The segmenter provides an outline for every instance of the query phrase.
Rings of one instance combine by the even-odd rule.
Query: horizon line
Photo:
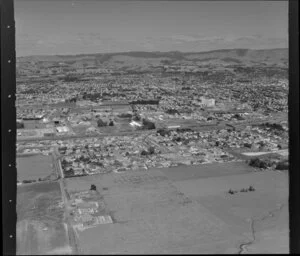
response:
[[[18,58],[35,57],[46,56],[50,56],[54,57],[55,56],[60,57],[69,56],[73,56],[92,55],[96,55],[115,54],[134,53],[138,53],[136,52],[143,53],[179,53],[186,54],[191,53],[189,54],[198,53],[205,53],[221,51],[240,50],[251,50],[255,51],[272,50],[278,50],[289,49],[289,47],[285,47],[281,48],[264,48],[260,49],[250,48],[230,48],[226,49],[222,48],[213,50],[203,51],[180,51],[176,50],[170,51],[133,51],[113,52],[102,52],[88,53],[68,54],[64,55],[60,54],[45,54],[16,56],[16,60]]]

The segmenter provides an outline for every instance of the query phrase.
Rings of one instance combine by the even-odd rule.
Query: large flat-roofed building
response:
[[[59,126],[61,127],[56,127],[56,131],[59,133],[64,133],[69,132],[69,128],[66,126]]]
[[[179,125],[170,125],[172,126],[167,126],[168,129],[176,129],[182,127]]]

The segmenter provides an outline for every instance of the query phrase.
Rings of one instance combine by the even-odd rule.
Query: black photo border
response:
[[[1,102],[1,136],[2,188],[2,241],[3,255],[16,255],[16,222],[17,218],[16,209],[16,182],[17,178],[16,163],[16,110],[15,105],[16,95],[16,68],[15,37],[14,0],[1,0]],[[289,163],[290,167],[289,176],[289,213],[290,219],[289,223],[290,229],[290,254],[300,253],[300,199],[300,183],[299,160],[299,19],[298,15],[299,9],[299,4],[298,0],[289,0],[289,94],[288,98],[289,110]]]
[[[299,0],[289,0],[289,84],[288,107],[289,111],[288,115],[289,125],[289,217],[290,239],[289,243],[290,245],[290,254],[300,254],[300,230],[300,188],[299,155]]]
[[[17,218],[16,209],[16,193],[17,187],[16,182],[17,178],[16,165],[16,110],[15,106],[16,92],[16,65],[15,42],[14,0],[1,0],[1,145],[2,179],[2,246],[4,255],[16,255],[16,222]]]

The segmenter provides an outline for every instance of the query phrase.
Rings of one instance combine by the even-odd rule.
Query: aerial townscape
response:
[[[288,75],[288,49],[255,50],[234,49],[195,53],[171,52],[133,52],[55,56],[30,56],[17,58],[17,139],[18,197],[17,250],[21,254],[168,253],[249,253],[285,251],[288,245],[286,218],[287,214],[288,129],[287,115]],[[263,220],[269,216],[269,222]]]

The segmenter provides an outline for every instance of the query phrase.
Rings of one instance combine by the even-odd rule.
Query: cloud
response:
[[[176,42],[193,42],[198,40],[198,38],[192,36],[184,35],[173,35],[169,38],[172,40]]]
[[[248,35],[237,35],[231,34],[214,36],[192,35],[177,34],[162,38],[161,41],[168,41],[169,43],[182,46],[191,47],[199,45],[200,46],[209,48],[214,47],[220,47],[218,48],[227,47],[235,47],[239,48],[255,46],[254,47],[264,46],[267,47],[269,44],[275,47],[275,45],[281,46],[287,43],[287,38],[281,37],[276,38],[276,37],[269,38],[260,34]]]
[[[154,44],[150,42],[144,42],[146,43],[142,43],[141,45],[145,50],[150,51],[155,50],[156,49]]]
[[[273,45],[280,44],[284,44],[288,45],[288,36],[284,38],[275,38],[277,37],[268,38],[268,43]]]
[[[197,43],[213,43],[220,42],[228,40],[226,37],[222,36],[211,36],[193,35],[171,35],[173,36],[165,37],[164,40],[167,40],[174,44]]]

